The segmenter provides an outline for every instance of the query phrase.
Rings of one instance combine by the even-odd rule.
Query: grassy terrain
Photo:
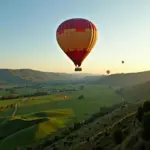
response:
[[[10,104],[15,104],[21,101],[21,99],[17,99],[13,100],[1,100],[0,103],[0,107],[3,106],[12,105]]]
[[[79,122],[87,119],[92,116],[95,112],[101,112],[101,107],[111,107],[116,104],[122,103],[122,97],[117,94],[115,88],[109,87],[109,83],[115,86],[124,86],[136,84],[146,80],[139,80],[140,76],[131,83],[127,83],[127,79],[131,77],[130,82],[135,78],[135,74],[127,75],[115,75],[101,78],[101,82],[103,80],[109,81],[102,85],[96,84],[69,84],[63,85],[51,86],[47,84],[43,85],[39,88],[35,87],[33,88],[29,87],[25,88],[13,89],[13,93],[18,94],[31,94],[36,92],[37,90],[42,91],[49,91],[53,89],[59,90],[64,89],[77,89],[77,91],[69,92],[60,92],[52,93],[48,95],[44,96],[39,96],[26,98],[22,98],[11,100],[4,100],[0,101],[0,107],[4,107],[0,109],[0,149],[10,150],[17,146],[22,147],[22,148],[27,145],[38,145],[42,141],[46,141],[46,139],[50,139],[55,137],[55,135],[59,135],[59,129],[64,128],[70,124],[70,123],[75,121]],[[45,150],[52,149],[56,146],[58,149],[65,150],[69,149],[73,150],[77,149],[80,150],[81,148],[85,149],[98,147],[96,146],[100,145],[107,150],[110,149],[117,148],[112,139],[112,133],[115,129],[116,125],[120,121],[125,126],[124,131],[129,124],[129,129],[133,129],[130,126],[132,121],[135,116],[136,109],[140,105],[141,101],[150,98],[149,89],[150,82],[142,84],[127,88],[124,88],[123,93],[125,106],[122,108],[116,108],[112,113],[99,117],[88,124],[82,126],[79,130],[71,132],[61,140],[56,141],[52,144],[56,145],[54,146],[50,144],[45,147]],[[107,136],[105,136],[105,131],[104,126],[106,123],[109,127],[110,134]],[[14,107],[10,107],[11,104],[17,104],[17,110],[15,116],[11,118],[11,116],[15,109]],[[5,95],[10,94],[9,91],[0,90],[1,95]],[[79,99],[79,95],[84,95],[84,99]],[[67,99],[62,98],[66,94]],[[114,79],[119,76],[118,81]],[[74,140],[69,140],[72,136]],[[90,140],[92,144],[87,144]],[[144,75],[149,73],[147,71]],[[19,76],[16,73],[15,76]],[[64,144],[65,141],[68,144]],[[145,78],[148,80],[148,77]],[[33,71],[32,74],[33,77]]]
[[[10,91],[0,90],[0,96],[6,96],[10,94]]]
[[[31,144],[40,140],[41,140],[57,130],[57,129],[62,128],[64,127],[67,122],[68,124],[69,119],[72,115],[72,110],[70,109],[66,110],[57,110],[53,111],[41,112],[27,116],[17,116],[10,119],[0,124],[0,134],[1,138],[4,137],[4,138],[1,142],[0,149],[10,150],[14,150],[12,149],[17,146],[22,147],[25,145]]]
[[[0,117],[10,117],[0,123],[0,132],[1,138],[0,149],[10,150],[14,148],[15,146],[24,147],[25,145],[29,145],[35,143],[44,139],[54,133],[60,128],[64,128],[67,124],[72,122],[76,117],[76,121],[81,121],[91,116],[94,112],[99,111],[101,106],[105,106],[108,107],[114,104],[121,102],[121,97],[116,94],[114,90],[109,88],[105,86],[93,85],[84,85],[84,89],[72,92],[60,92],[49,94],[51,95],[33,97],[16,99],[12,100],[6,100],[0,101],[0,106],[7,106],[13,104],[17,104],[18,108],[14,117],[11,116],[15,108],[5,108],[5,111],[0,111]],[[55,86],[44,86],[42,90],[49,89],[70,89],[74,88],[79,89],[82,84],[74,85],[62,86],[63,85]],[[26,93],[33,92],[35,89],[26,88],[28,89],[22,88],[24,89],[17,89],[19,93]],[[84,95],[84,99],[81,100],[77,98],[81,95]],[[67,99],[62,98],[66,94]]]
[[[72,132],[64,138],[55,142],[55,143],[45,146],[44,150],[53,150],[54,148],[64,150],[90,150],[95,149],[102,150],[100,149],[109,150],[115,150],[116,146],[117,146],[114,141],[113,136],[113,132],[114,132],[116,128],[121,127],[124,133],[124,140],[126,140],[130,134],[136,130],[133,126],[133,120],[135,119],[135,115],[137,108],[141,103],[141,102],[133,104],[129,104],[128,107],[120,108],[119,108],[115,110],[111,113],[97,119],[87,125],[84,125],[79,129],[73,132]],[[104,126],[107,125],[107,127]]]
[[[149,82],[142,84],[133,87],[127,88],[124,89],[124,102],[126,102],[122,106],[115,109],[114,111],[96,119],[91,122],[87,124],[84,124],[78,129],[70,132],[65,136],[54,142],[50,142],[54,139],[50,138],[41,143],[41,148],[43,145],[42,149],[47,150],[59,149],[64,150],[93,150],[91,149],[100,150],[147,150],[143,147],[147,147],[147,149],[148,150],[150,147],[150,142],[145,140],[142,133],[143,131],[144,126],[143,125],[143,121],[141,123],[137,120],[136,115],[137,110],[140,105],[147,99],[150,99],[150,95],[149,90],[150,84]],[[114,133],[119,129],[122,134],[122,137],[118,137],[121,139],[121,143],[117,144],[114,138]],[[146,104],[145,109],[150,111],[150,105]],[[146,137],[148,137],[148,135],[150,140],[149,131],[149,128],[148,128],[146,133],[144,134],[148,133]],[[148,123],[148,127],[150,123],[150,121],[147,117],[147,120],[143,120]],[[58,136],[62,136],[61,132]],[[37,150],[37,148],[34,149]]]
[[[59,123],[55,118],[54,120],[53,118],[45,122],[37,124],[38,125],[31,126],[25,129],[20,130],[22,131],[16,132],[16,133],[11,135],[6,138],[1,142],[1,146],[0,148],[3,149],[8,150],[6,149],[10,150],[17,146],[20,146],[28,144],[32,144],[32,142],[35,142],[44,138],[50,134],[51,133],[55,131],[56,131],[57,128],[59,128],[63,127],[63,119],[61,123],[60,124],[60,120],[59,118]],[[18,139],[17,141],[15,140]]]
[[[48,111],[44,111],[31,114],[26,116],[28,119],[30,118],[34,119],[32,118],[36,118],[51,117],[66,117],[74,115],[72,114],[72,112],[73,114],[72,109],[56,109],[54,110]]]
[[[15,104],[20,102],[20,99],[15,99],[17,100],[1,100],[0,103],[0,117],[10,117],[12,114],[14,110],[14,107],[12,108],[9,106],[13,104],[14,106]]]
[[[20,89],[16,89],[15,92],[16,93],[20,95],[24,95],[31,94],[35,93],[37,90],[32,88],[22,88]]]

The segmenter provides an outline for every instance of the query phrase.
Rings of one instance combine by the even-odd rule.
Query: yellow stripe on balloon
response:
[[[81,51],[86,48],[88,50],[86,51],[91,51],[92,48],[95,44],[97,37],[97,31],[89,29],[86,29],[85,32],[76,32],[76,30],[74,29],[68,29],[64,30],[64,33],[59,35],[58,33],[57,36],[58,43],[65,53],[68,49],[74,51],[72,50],[77,49],[79,51]]]

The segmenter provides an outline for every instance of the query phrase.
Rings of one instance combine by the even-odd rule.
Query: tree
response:
[[[150,101],[148,100],[146,100],[143,105],[143,109],[144,113],[147,112],[149,112],[150,110]]]
[[[143,139],[149,141],[150,139],[150,112],[148,112],[144,114],[143,121],[143,130],[142,135]]]
[[[138,109],[136,113],[136,117],[140,123],[142,120],[144,112],[143,114],[143,109],[140,105],[140,107],[138,107]]]
[[[83,90],[84,88],[83,84],[81,87],[80,85],[80,89]]]
[[[81,100],[82,99],[84,99],[84,97],[85,96],[81,95],[77,98]]]

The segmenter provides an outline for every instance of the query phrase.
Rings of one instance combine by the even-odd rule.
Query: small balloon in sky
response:
[[[110,74],[110,70],[108,70],[105,72],[109,75]]]

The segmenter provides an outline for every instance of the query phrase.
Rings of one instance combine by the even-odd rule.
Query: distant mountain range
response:
[[[85,73],[75,73],[71,74],[63,73],[47,72],[43,72],[35,70],[27,69],[0,69],[0,85],[17,85],[28,84],[43,83],[58,82],[56,83],[63,82],[67,82],[68,83],[72,81],[78,81],[82,83],[83,82],[95,84],[107,85],[116,86],[132,86],[138,84],[144,83],[145,82],[150,81],[150,71],[141,72],[135,73],[119,74],[115,74],[107,76],[103,75],[97,75]]]

